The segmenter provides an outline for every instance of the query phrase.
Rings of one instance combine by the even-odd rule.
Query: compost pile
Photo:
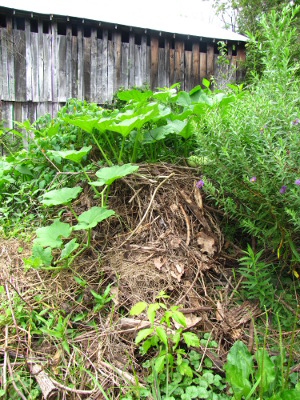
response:
[[[16,368],[23,363],[35,378],[42,374],[46,386],[42,389],[45,398],[56,398],[58,390],[74,398],[103,398],[97,385],[91,384],[90,372],[105,390],[113,386],[119,388],[134,382],[134,373],[143,385],[144,379],[141,363],[146,359],[140,355],[134,340],[139,329],[150,326],[145,313],[137,317],[129,317],[129,309],[140,300],[151,304],[163,292],[170,297],[164,300],[167,305],[178,305],[186,318],[186,330],[197,332],[209,332],[218,343],[217,356],[204,347],[197,350],[211,359],[215,368],[220,371],[230,346],[237,338],[249,343],[248,329],[252,319],[258,312],[257,305],[246,302],[241,305],[234,304],[232,300],[236,282],[232,282],[232,268],[236,255],[231,243],[225,243],[217,219],[217,213],[207,205],[201,189],[195,185],[199,178],[195,169],[165,164],[140,165],[138,173],[115,182],[109,194],[108,207],[116,211],[116,216],[98,225],[93,231],[91,246],[74,263],[71,269],[53,273],[32,269],[25,270],[22,259],[30,253],[30,245],[21,244],[23,248],[20,255],[20,243],[10,241],[1,243],[0,279],[7,295],[7,307],[12,309],[11,304],[17,296],[27,314],[39,306],[39,299],[42,298],[45,313],[42,318],[50,318],[58,308],[68,318],[66,339],[70,350],[69,354],[58,347],[45,336],[41,341],[38,335],[27,331],[17,324],[15,318],[2,324],[1,352],[9,357],[10,368]],[[99,311],[95,312],[91,290],[101,294],[109,284],[112,299]],[[72,384],[72,368],[78,361],[79,350],[85,370],[80,378],[80,387]],[[75,205],[80,212],[97,203],[85,189]],[[79,285],[74,276],[79,277],[84,284]],[[77,315],[85,318],[70,318]],[[78,355],[74,356],[73,345]],[[95,386],[93,390],[86,389]]]

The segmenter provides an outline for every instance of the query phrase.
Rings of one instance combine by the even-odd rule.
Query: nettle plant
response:
[[[106,204],[109,187],[114,181],[134,172],[138,170],[138,166],[134,166],[130,164],[126,164],[122,166],[114,166],[100,169],[96,174],[100,180],[92,182],[89,177],[89,183],[94,186],[104,186],[102,193],[96,192],[101,199],[101,207],[95,206],[84,212],[78,216],[71,204],[77,199],[82,190],[80,186],[72,188],[65,187],[60,189],[51,190],[43,195],[42,204],[47,207],[62,206],[68,209],[71,213],[76,221],[75,225],[60,221],[60,218],[55,219],[52,224],[36,229],[36,238],[33,242],[32,255],[29,259],[24,259],[25,265],[37,268],[51,269],[58,270],[64,268],[69,268],[74,259],[91,246],[91,231],[101,222],[116,214],[113,210],[107,209]],[[57,152],[60,156],[67,157],[76,162],[88,151],[83,148],[81,152]],[[78,231],[86,232],[86,242],[79,244],[76,237],[70,239],[70,235]],[[60,254],[53,263],[53,249]],[[78,252],[73,254],[79,248]],[[104,200],[105,191],[106,195]]]
[[[206,357],[202,357],[201,353],[189,348],[199,349],[200,344],[200,339],[195,333],[184,331],[186,325],[186,321],[183,313],[179,311],[179,306],[172,306],[169,308],[161,301],[169,297],[162,291],[157,298],[157,302],[148,305],[146,302],[140,302],[134,305],[130,311],[130,315],[139,315],[146,312],[151,327],[140,330],[137,335],[135,341],[137,345],[141,344],[139,349],[142,356],[148,354],[153,356],[142,364],[145,369],[149,370],[149,374],[147,378],[147,383],[151,386],[151,390],[140,390],[139,396],[148,398],[151,392],[154,399],[182,399],[187,400],[197,398],[205,398],[214,399],[218,396],[218,399],[227,399],[227,396],[223,396],[222,392],[225,386],[221,376],[212,372],[212,362]],[[209,334],[206,334],[201,343],[210,348],[217,346],[215,342],[209,340]],[[161,317],[158,321],[158,313]]]

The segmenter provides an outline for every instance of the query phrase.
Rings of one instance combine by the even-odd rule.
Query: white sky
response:
[[[211,0],[99,0],[0,0],[0,6],[4,6],[12,8],[30,11],[43,14],[54,14],[91,19],[124,25],[174,33],[179,33],[198,36],[238,40],[243,40],[243,38],[229,31],[223,33],[221,20],[215,14]]]

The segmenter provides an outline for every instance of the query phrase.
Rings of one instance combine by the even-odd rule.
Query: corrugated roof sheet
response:
[[[171,16],[168,18],[161,16],[158,8],[156,18],[151,14],[147,12],[147,7],[151,7],[151,1],[137,3],[129,0],[117,4],[112,0],[110,2],[90,0],[69,2],[61,0],[59,1],[54,0],[50,1],[38,0],[0,0],[0,6],[7,7],[13,9],[31,12],[38,14],[66,16],[110,23],[153,30],[175,34],[179,34],[224,40],[241,41],[247,41],[246,37],[242,35],[223,29],[215,24],[207,24],[194,18],[176,17]],[[135,7],[136,3],[140,6]]]

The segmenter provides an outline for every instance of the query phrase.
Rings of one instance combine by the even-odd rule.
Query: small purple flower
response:
[[[195,187],[199,189],[202,188],[204,184],[203,180],[198,180],[200,181],[197,181],[195,186],[197,186]]]
[[[252,183],[256,182],[256,177],[254,176],[250,178],[250,182]]]
[[[299,118],[296,118],[296,119],[292,121],[292,125],[295,126],[297,126],[298,125],[300,121],[299,122]]]
[[[294,184],[298,186],[300,186],[300,178],[296,180],[295,180]]]
[[[284,194],[286,190],[287,187],[284,185],[280,188],[280,194]]]

